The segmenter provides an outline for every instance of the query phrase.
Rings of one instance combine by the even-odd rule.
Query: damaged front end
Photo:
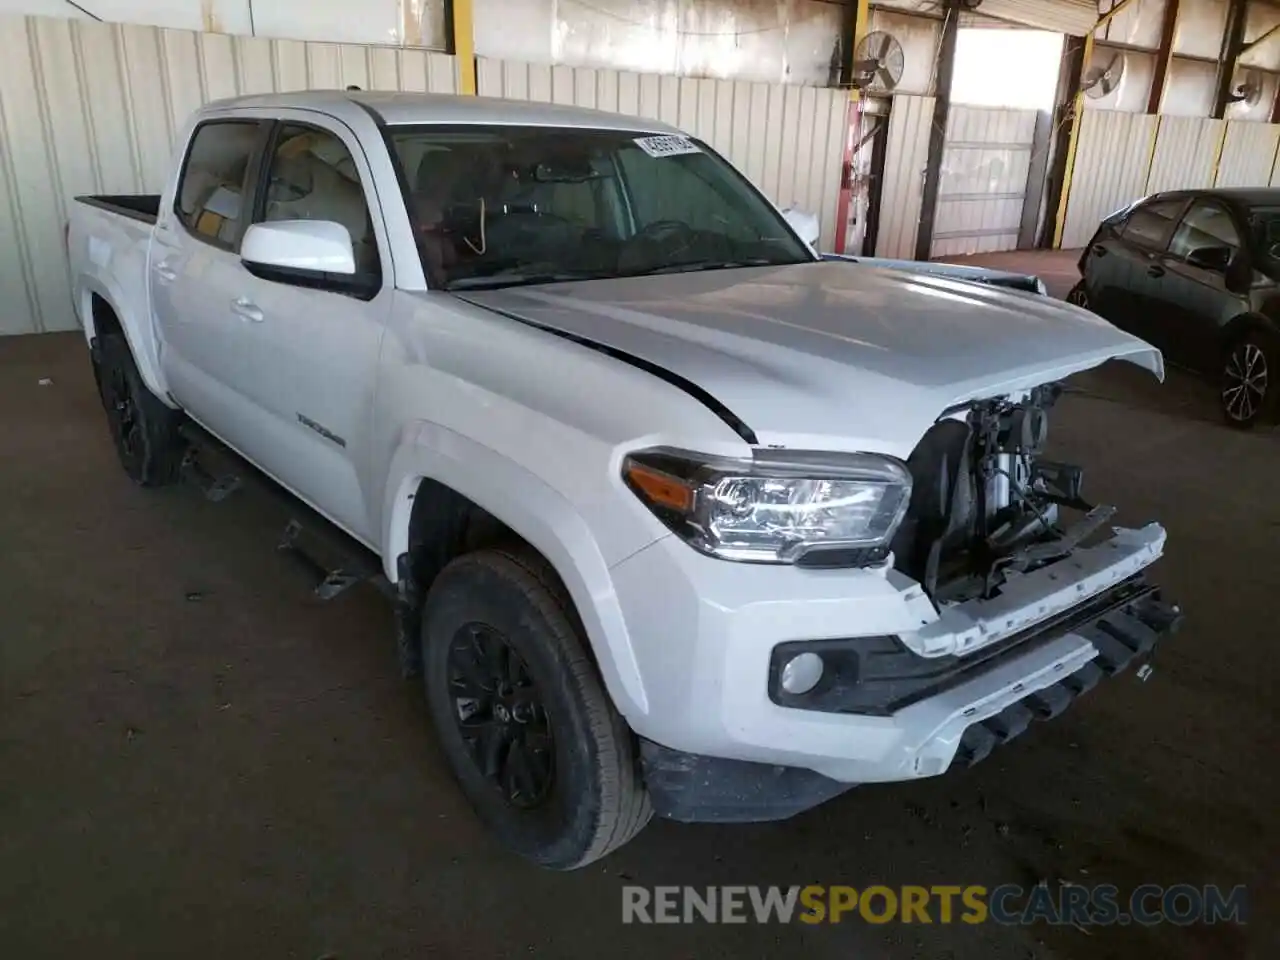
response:
[[[1031,572],[1068,556],[1105,525],[1117,511],[1111,506],[1092,506],[1081,497],[1082,470],[1077,466],[1042,459],[1048,435],[1048,414],[1063,389],[1052,383],[1017,396],[981,401],[949,412],[929,429],[906,461],[914,481],[909,509],[892,545],[898,569],[920,583],[937,605],[994,597],[1010,574]],[[1078,514],[1072,521],[1064,521],[1064,510]]]

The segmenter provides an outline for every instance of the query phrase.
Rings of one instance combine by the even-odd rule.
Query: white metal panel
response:
[[[1178,189],[1202,189],[1212,186],[1214,160],[1225,122],[1206,118],[1164,116],[1159,118],[1159,127],[1150,169],[1144,192],[1148,194]]]
[[[1216,60],[1219,54],[1227,20],[1228,0],[1181,0],[1174,36],[1174,53],[1189,56],[1197,56]]]
[[[1098,18],[1098,8],[1096,0],[982,0],[981,11],[983,15],[1012,23],[1071,35],[1082,36],[1090,32]]]
[[[1082,117],[1062,243],[1062,247],[1076,247],[1086,243],[1102,218],[1131,202],[1144,196],[1156,122],[1155,116],[1114,111],[1085,109]]]
[[[923,177],[927,161],[929,132],[931,127],[935,101],[933,97],[899,96],[893,98],[889,120],[883,179],[879,200],[879,221],[875,256],[914,259],[921,210]]]
[[[1035,110],[981,107],[956,104],[949,111],[934,220],[931,257],[1016,249],[1034,139],[1037,114]]]
[[[1277,141],[1280,136],[1280,126],[1250,121],[1229,121],[1218,167],[1217,179],[1214,185],[1218,187],[1268,187],[1277,150]]]
[[[477,91],[480,95],[561,102],[659,120],[679,127],[700,138],[731,161],[779,206],[795,205],[819,216],[821,227],[820,246],[832,248],[848,110],[847,94],[836,89],[639,73],[598,68],[543,65],[481,57],[477,61]]]
[[[434,52],[281,41],[57,18],[0,16],[0,41],[7,52],[0,60],[0,284],[7,299],[0,316],[0,334],[74,329],[62,232],[73,197],[85,193],[160,192],[172,167],[176,133],[192,110],[213,98],[243,94],[359,84],[397,89],[451,92],[456,88],[454,58]]]

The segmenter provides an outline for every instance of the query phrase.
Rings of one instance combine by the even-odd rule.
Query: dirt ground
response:
[[[465,957],[774,957],[960,960],[1268,958],[1280,955],[1277,928],[1277,635],[1271,602],[1280,590],[1280,432],[1239,435],[1217,424],[1211,391],[1180,374],[1158,388],[1135,369],[1104,369],[1077,379],[1054,419],[1054,453],[1086,465],[1086,493],[1120,506],[1127,522],[1163,521],[1171,542],[1154,575],[1187,612],[1186,629],[1162,647],[1147,683],[1130,674],[1105,682],[1053,723],[1041,724],[976,768],[909,785],[862,787],[788,823],[716,828],[657,822],[621,853],[573,875],[545,874],[511,859],[481,830],[446,773],[416,688],[398,678],[389,610],[378,592],[362,586],[325,605],[311,598],[307,572],[273,548],[288,515],[278,501],[250,488],[217,505],[184,487],[148,492],[132,487],[115,464],[81,340],[63,335],[0,339],[0,958],[166,957],[320,958]],[[636,884],[1115,884],[1124,892],[1142,883],[1248,885],[1250,924],[1103,928],[869,924],[856,919],[834,926],[622,926],[620,886]]]

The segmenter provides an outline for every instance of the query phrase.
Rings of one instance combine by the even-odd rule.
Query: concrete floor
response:
[[[1161,649],[1153,678],[1109,680],[1054,723],[1040,725],[975,769],[909,785],[861,788],[786,824],[718,828],[658,823],[613,858],[571,875],[545,874],[509,858],[480,829],[446,773],[416,689],[398,679],[388,607],[374,590],[360,587],[326,606],[310,599],[306,574],[272,548],[287,517],[278,501],[250,489],[217,506],[185,488],[146,492],[129,485],[114,460],[81,341],[70,335],[0,341],[0,957],[577,957],[760,957],[1025,960],[1256,958],[1277,956],[1277,705],[1280,671],[1271,603],[1280,584],[1280,504],[1275,495],[1278,434],[1238,435],[1216,424],[1210,393],[1182,376],[1156,390],[1125,369],[1081,377],[1055,418],[1055,453],[1087,465],[1087,493],[1122,506],[1127,521],[1162,520],[1172,543],[1155,576],[1189,613],[1186,629]],[[1126,891],[1143,882],[1250,885],[1251,926],[1073,928],[916,925],[622,927],[621,884],[1037,884],[1112,882]]]

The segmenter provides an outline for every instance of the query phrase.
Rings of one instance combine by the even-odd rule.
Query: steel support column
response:
[[[1173,44],[1179,10],[1179,0],[1166,0],[1160,42],[1156,58],[1155,70],[1151,84],[1146,113],[1151,114],[1159,114],[1173,52]]]
[[[1232,91],[1236,61],[1243,49],[1243,39],[1246,16],[1246,0],[1230,0],[1227,21],[1220,53],[1215,87],[1216,91],[1211,118],[1222,119]]]
[[[474,49],[474,19],[473,0],[445,0],[446,8],[446,22],[448,30],[448,45],[447,52],[455,56],[458,82],[458,94],[475,95],[477,91],[475,54]]]
[[[960,14],[962,7],[960,0],[944,0],[944,15],[934,87],[935,104],[928,145],[922,192],[921,210],[915,249],[915,260],[929,260],[933,237],[942,161],[944,152]]]
[[[852,202],[855,154],[855,145],[862,140],[862,115],[863,107],[861,91],[853,86],[855,53],[858,44],[868,31],[870,13],[869,0],[854,0],[845,3],[842,13],[841,37],[842,41],[839,83],[849,90],[849,102],[847,110],[846,137],[842,159],[840,189],[838,195],[834,241],[835,253],[846,253],[850,209]]]

